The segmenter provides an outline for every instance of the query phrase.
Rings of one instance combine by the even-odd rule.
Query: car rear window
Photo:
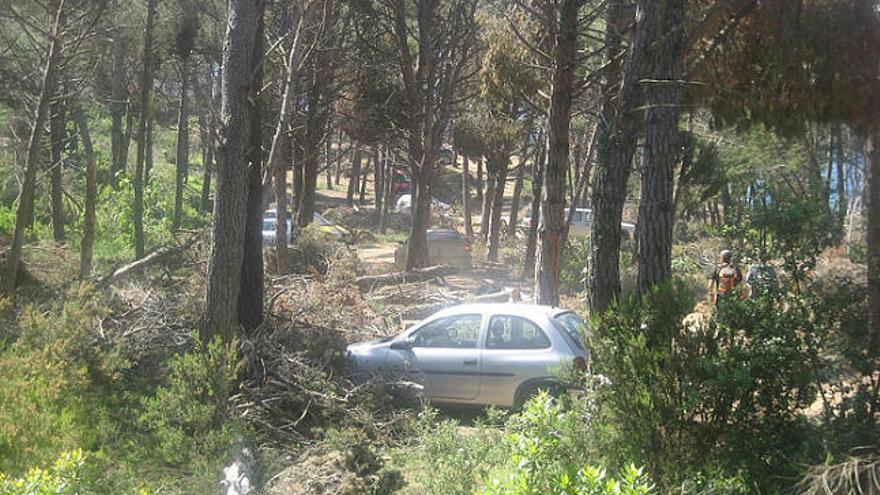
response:
[[[486,344],[486,349],[544,349],[551,346],[551,342],[540,328],[535,324],[527,319],[516,316],[504,315],[492,316],[489,327]]]
[[[585,350],[584,340],[586,335],[587,325],[581,318],[574,313],[570,312],[565,312],[557,315],[553,318],[554,322],[572,339],[579,349]]]

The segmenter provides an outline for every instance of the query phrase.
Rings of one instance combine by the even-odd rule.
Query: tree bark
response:
[[[145,160],[143,185],[148,185],[151,181],[154,162],[154,122],[151,113],[148,108],[148,111],[146,137]]]
[[[203,345],[207,345],[216,334],[230,342],[238,327],[238,300],[244,255],[245,221],[247,205],[249,169],[247,162],[247,150],[250,145],[251,128],[249,98],[256,97],[257,90],[250,76],[257,23],[258,6],[251,0],[229,0],[228,5],[226,38],[224,42],[218,156],[217,179],[213,217],[212,236],[206,296],[206,313],[200,334]]]
[[[481,208],[480,231],[480,236],[482,243],[487,244],[488,240],[492,207],[492,202],[494,198],[495,185],[495,176],[491,172],[487,171],[486,178],[486,184]]]
[[[176,155],[176,176],[174,209],[172,221],[172,232],[176,231],[180,228],[183,204],[183,194],[187,172],[189,156],[188,101],[187,101],[189,61],[190,57],[184,57],[180,62],[180,69],[181,91],[178,109]]]
[[[867,221],[867,270],[869,339],[868,348],[875,353],[880,343],[880,131],[874,129],[867,133],[865,151],[865,181]]]
[[[531,206],[531,215],[527,239],[525,256],[522,275],[522,279],[532,279],[535,275],[535,263],[538,232],[538,225],[540,217],[540,211],[544,177],[544,167],[546,158],[545,147],[543,143],[543,135],[538,139],[539,147],[533,169],[532,195]]]
[[[356,143],[351,164],[346,200],[349,207],[353,206],[354,202],[354,196],[357,192],[358,183],[360,175],[361,163],[362,156],[361,155],[361,147],[360,143]]]
[[[378,144],[376,144],[373,151],[374,155],[373,161],[374,165],[374,188],[375,206],[376,212],[380,212],[382,208],[383,192],[383,170],[384,168],[381,163],[380,148]]]
[[[564,0],[560,5],[555,36],[553,84],[549,117],[547,168],[544,177],[544,189],[542,198],[535,280],[535,298],[537,304],[559,306],[559,296],[562,244],[565,228],[564,214],[565,200],[565,179],[569,164],[569,133],[574,86],[574,76],[577,51],[577,37],[578,11],[582,2],[578,0]]]
[[[247,101],[249,120],[246,124],[250,126],[249,145],[247,150],[248,172],[248,180],[243,257],[240,285],[241,289],[238,296],[238,322],[246,333],[250,333],[263,323],[264,279],[262,240],[263,206],[262,167],[263,158],[262,137],[262,100],[263,72],[262,68],[264,47],[264,0],[255,0],[257,12],[257,25],[251,58],[251,66],[248,72],[253,79],[251,84],[254,89]]]
[[[842,134],[839,127],[835,127],[837,134],[836,157],[835,163],[836,173],[836,189],[837,211],[839,222],[843,225],[847,215],[848,201],[846,188],[845,161],[843,150],[844,150],[842,138]]]
[[[66,111],[63,97],[60,93],[55,95],[50,105],[50,182],[51,186],[50,191],[53,238],[56,242],[63,242],[65,238],[63,202],[63,185],[62,180],[63,154],[66,138]]]
[[[125,170],[125,154],[123,148],[126,144],[123,128],[123,119],[127,95],[125,85],[124,60],[124,47],[121,29],[114,30],[112,45],[112,88],[110,109],[112,122],[111,135],[111,184],[115,189],[118,185],[118,175]]]
[[[477,158],[477,179],[476,196],[477,204],[482,205],[484,197],[483,194],[484,183],[483,180],[483,159],[481,156]]]
[[[678,129],[680,94],[678,82],[682,77],[681,52],[683,48],[684,0],[667,0],[656,5],[657,10],[653,17],[650,10],[645,12],[647,20],[656,24],[652,31],[662,37],[656,45],[653,56],[652,79],[656,82],[648,86],[646,93],[648,105],[644,157],[638,227],[638,286],[641,294],[648,294],[653,286],[666,280],[671,276],[672,240],[674,221],[674,204],[673,199],[674,167],[681,150],[681,137]]]
[[[134,245],[137,258],[142,258],[145,253],[144,218],[144,208],[143,191],[148,175],[145,169],[147,146],[151,144],[148,140],[149,96],[152,83],[152,52],[153,32],[156,14],[156,0],[147,0],[147,14],[144,38],[144,49],[142,65],[140,100],[139,133],[135,166],[133,220],[134,226]]]
[[[298,64],[298,46],[304,17],[300,17],[288,55],[287,70],[277,124],[274,133],[267,163],[268,170],[273,174],[276,205],[276,211],[275,246],[277,269],[280,274],[285,274],[288,270],[289,253],[288,246],[288,219],[287,172],[292,158],[291,154],[290,123],[293,111],[293,96],[296,90],[296,68]]]
[[[90,275],[93,267],[93,249],[95,237],[96,223],[97,177],[97,169],[96,160],[86,118],[81,106],[77,106],[74,111],[74,115],[83,144],[86,163],[86,188],[80,258],[80,277],[86,277]]]
[[[642,76],[647,74],[646,67],[649,62],[648,51],[650,44],[655,38],[648,28],[651,23],[646,23],[646,16],[637,14],[636,34],[627,61],[619,91],[615,91],[620,72],[611,68],[607,72],[600,122],[604,122],[598,140],[597,161],[598,168],[592,196],[591,247],[588,283],[588,300],[591,313],[603,312],[620,293],[619,258],[622,213],[627,191],[627,183],[632,167],[632,159],[642,115],[637,109],[642,99],[641,82]],[[606,61],[619,60],[622,47],[621,33],[629,18],[620,0],[609,4],[607,24],[616,28],[606,30]],[[637,9],[643,13],[655,2],[651,0],[640,0]]]
[[[218,125],[216,117],[213,112],[209,112],[206,121],[202,123],[203,131],[203,137],[205,149],[205,160],[203,164],[203,179],[201,195],[201,211],[205,212],[209,210],[210,206],[210,199],[211,183],[214,172],[217,144],[215,135]],[[209,72],[211,83],[211,103],[214,108],[219,107],[220,85],[220,77],[214,77],[213,67]]]
[[[511,209],[508,222],[508,227],[509,233],[514,233],[516,230],[517,222],[519,221],[518,216],[522,192],[524,184],[525,157],[518,167],[511,204]]]
[[[64,8],[64,0],[60,0],[55,16],[51,42],[43,76],[43,83],[34,119],[25,160],[25,174],[18,200],[18,207],[16,211],[16,221],[11,244],[7,254],[5,270],[0,281],[0,294],[12,294],[15,288],[19,271],[25,231],[28,227],[33,214],[36,177],[40,159],[39,155],[44,133],[44,127],[49,111],[49,103],[55,92],[63,42],[64,29],[66,20]]]
[[[508,163],[503,163],[498,166],[496,171],[495,188],[493,192],[487,251],[487,261],[497,262],[500,240],[500,236],[504,199],[504,194],[508,170]]]
[[[469,242],[473,240],[473,230],[471,213],[470,190],[470,180],[469,159],[466,155],[462,155],[463,163],[462,181],[463,187],[462,196],[464,220],[465,235]]]

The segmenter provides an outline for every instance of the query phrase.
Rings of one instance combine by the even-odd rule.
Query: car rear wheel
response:
[[[526,386],[519,392],[515,407],[517,410],[521,410],[526,403],[533,398],[539,395],[542,391],[545,392],[554,400],[564,395],[565,391],[564,387],[557,383],[545,383]]]

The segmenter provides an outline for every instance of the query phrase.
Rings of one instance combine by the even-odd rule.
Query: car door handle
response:
[[[477,359],[475,358],[473,359],[465,359],[463,362],[464,365],[472,366],[477,364]]]

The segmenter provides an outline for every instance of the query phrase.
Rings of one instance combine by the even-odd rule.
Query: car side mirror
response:
[[[389,347],[392,350],[408,350],[412,349],[413,345],[412,341],[408,339],[402,339],[400,340],[396,340],[391,343]]]

